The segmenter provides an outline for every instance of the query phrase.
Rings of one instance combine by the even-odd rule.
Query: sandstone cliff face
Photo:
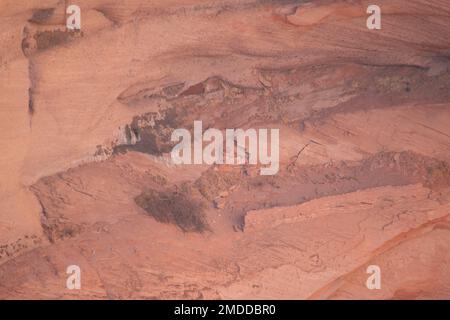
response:
[[[450,216],[450,0],[376,1],[382,10],[382,30],[367,30],[367,7],[374,1],[163,0],[91,1],[3,1],[0,5],[0,148],[0,298],[158,298],[208,298],[371,299],[450,298]],[[202,120],[204,128],[280,128],[280,171],[274,176],[259,176],[257,166],[197,165],[175,165],[170,162],[171,134],[177,128],[192,129],[193,121]],[[65,8],[70,4],[82,7],[82,31],[65,30]],[[80,265],[83,275],[82,290],[66,289],[67,265]],[[368,265],[378,265],[382,271],[382,286],[379,291],[366,288]],[[201,213],[201,220],[189,220]]]

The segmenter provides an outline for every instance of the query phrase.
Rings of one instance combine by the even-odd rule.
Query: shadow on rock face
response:
[[[32,16],[29,22],[31,22],[39,24],[45,23],[49,18],[51,18],[55,10],[55,8],[48,8],[44,9],[39,9],[34,11]]]
[[[162,191],[148,190],[135,198],[135,202],[151,216],[159,222],[172,224],[176,225],[185,232],[203,232],[209,229],[204,212],[203,206],[201,202],[194,199],[184,192],[172,191]]]

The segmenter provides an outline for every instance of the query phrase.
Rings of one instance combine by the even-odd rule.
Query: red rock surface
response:
[[[16,1],[8,0],[0,2],[0,123],[2,128],[0,166],[0,299],[168,299],[173,298],[208,299],[450,299],[450,0],[373,1],[143,0]],[[176,128],[191,128],[194,120],[202,120],[205,128],[280,128],[280,170],[275,176],[260,176],[256,166],[173,165],[170,161],[170,134]],[[206,225],[204,232],[186,232],[172,223],[162,223],[153,217],[163,212],[177,218],[198,205]],[[82,8],[82,32],[65,32],[65,6],[74,2]],[[82,269],[82,290],[66,289],[66,267],[75,264]],[[382,30],[367,30],[367,5],[376,4],[382,8]],[[379,265],[382,275],[381,290],[368,290],[366,267]],[[166,195],[171,205],[160,204]]]

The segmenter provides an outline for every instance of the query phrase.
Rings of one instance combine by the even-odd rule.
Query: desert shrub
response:
[[[202,232],[209,229],[204,212],[204,207],[202,203],[193,198],[187,192],[174,191],[168,190],[164,191],[148,190],[135,198],[135,202],[151,216],[161,223],[170,223],[176,225],[185,232]]]

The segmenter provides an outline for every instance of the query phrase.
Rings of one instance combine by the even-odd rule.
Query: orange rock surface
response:
[[[450,299],[450,0],[307,1],[225,0],[131,0],[23,1],[3,0],[0,4],[0,148],[0,299]],[[194,120],[202,120],[204,128],[275,128],[280,130],[280,171],[274,176],[261,176],[253,165],[174,165],[170,160],[171,134],[176,128],[191,128]],[[82,31],[65,30],[65,8],[72,3],[81,7]],[[382,9],[382,29],[370,31],[366,26],[368,5],[376,4]],[[82,270],[82,290],[68,290],[66,268],[77,264]],[[382,288],[370,291],[366,285],[369,265],[380,266]]]

